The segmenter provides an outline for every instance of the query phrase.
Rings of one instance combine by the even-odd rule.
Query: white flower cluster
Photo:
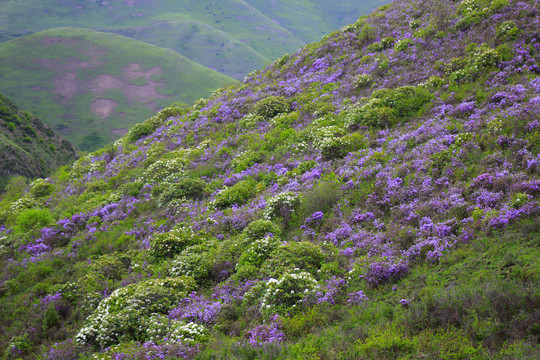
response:
[[[271,309],[272,307],[279,306],[294,308],[299,304],[299,302],[316,293],[319,288],[318,282],[314,279],[312,275],[307,272],[292,272],[284,274],[279,280],[271,278],[266,283],[266,290],[263,295],[262,299],[261,308],[263,310]]]
[[[143,181],[147,181],[149,183],[161,182],[167,177],[172,174],[180,172],[184,169],[184,159],[180,158],[171,159],[159,160],[150,165],[146,170],[143,175]]]
[[[268,200],[264,211],[262,216],[269,221],[278,216],[281,215],[281,210],[285,208],[292,213],[295,212],[296,208],[299,206],[300,202],[298,195],[292,192],[285,192],[277,195],[273,197]]]
[[[35,207],[38,205],[38,202],[33,198],[29,196],[24,196],[11,204],[10,207],[11,212],[15,213],[20,211],[23,210]]]
[[[169,310],[185,295],[195,289],[196,285],[193,279],[185,277],[177,278],[153,279],[130,285],[116,290],[107,298],[101,301],[94,313],[87,318],[85,325],[76,336],[76,341],[82,344],[97,343],[101,348],[127,340],[146,337],[146,328],[144,324],[147,317],[153,314],[165,313]]]
[[[166,337],[171,341],[176,342],[180,341],[190,343],[207,341],[208,335],[208,331],[204,326],[193,322],[186,323],[182,321],[173,320],[164,315],[153,315],[147,319],[144,325],[146,329],[147,340],[156,342],[165,337]]]

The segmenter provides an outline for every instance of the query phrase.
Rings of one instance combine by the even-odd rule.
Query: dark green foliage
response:
[[[43,316],[43,325],[42,327],[44,332],[46,333],[49,331],[54,331],[53,329],[59,325],[60,321],[60,316],[59,316],[54,304],[52,302],[47,308],[44,313]]]
[[[282,96],[269,96],[255,104],[254,109],[254,113],[267,119],[270,119],[281,113],[285,113],[290,111],[290,101]]]

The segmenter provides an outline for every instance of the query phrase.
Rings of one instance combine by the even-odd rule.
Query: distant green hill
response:
[[[301,0],[286,1],[276,0],[224,0],[216,2],[185,0],[155,0],[151,1],[133,0],[84,1],[76,0],[63,0],[59,6],[58,0],[5,0],[0,2],[0,42],[48,29],[69,26],[83,27],[101,31],[114,32],[162,47],[168,47],[193,60],[239,80],[250,71],[260,68],[269,59],[275,59],[286,53],[296,52],[302,45],[319,39],[324,35],[346,24],[353,22],[360,16],[368,13],[376,7],[389,2],[389,0],[345,1]]]
[[[93,150],[123,135],[131,125],[141,121],[172,102],[192,103],[198,98],[209,95],[213,89],[233,83],[233,79],[195,63],[171,50],[161,48],[118,35],[76,28],[60,28],[42,32],[0,44],[0,90],[23,106],[36,114],[82,150]]]
[[[241,79],[252,69],[258,69],[269,63],[269,59],[242,42],[223,31],[217,29],[207,24],[189,20],[167,21],[147,26],[108,30],[119,34],[159,46],[169,48],[200,64],[237,79]]]
[[[16,176],[23,176],[27,178],[45,177],[60,166],[73,162],[77,157],[77,151],[70,142],[62,138],[49,127],[36,117],[17,108],[11,101],[0,94],[0,155],[0,193],[10,178]]]

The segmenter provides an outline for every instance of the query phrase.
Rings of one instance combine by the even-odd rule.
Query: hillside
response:
[[[47,180],[33,183],[17,201],[10,191],[0,203],[0,341],[6,359],[390,359],[531,359],[540,358],[540,249],[540,4],[536,1],[439,0],[435,1],[398,0],[245,78],[244,82],[223,88],[190,107],[169,107],[135,127],[117,142],[80,158],[72,167],[60,169]]]
[[[200,97],[208,96],[214,89],[234,82],[234,80],[193,62],[171,50],[160,48],[135,40],[117,35],[76,28],[61,28],[41,32],[8,42],[0,44],[0,90],[22,106],[36,114],[46,123],[82,150],[95,150],[125,134],[130,126],[149,117],[158,110],[173,102],[192,103]]]
[[[60,166],[70,164],[77,159],[77,152],[71,143],[57,135],[51,128],[32,115],[17,108],[11,101],[0,94],[0,154],[0,193],[4,190],[5,186],[13,177],[22,176],[29,179],[48,176]]]

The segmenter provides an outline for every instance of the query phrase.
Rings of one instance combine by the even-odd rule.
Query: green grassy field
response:
[[[109,34],[78,28],[61,28],[42,32],[0,44],[0,90],[26,108],[39,116],[82,150],[95,149],[123,135],[131,125],[151,116],[156,110],[174,102],[191,103],[203,96],[207,96],[213,89],[235,82],[230,78],[197,64],[169,49],[161,48],[115,34]]]

